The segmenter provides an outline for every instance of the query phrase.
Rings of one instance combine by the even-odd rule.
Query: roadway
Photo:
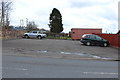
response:
[[[90,60],[84,60],[68,59],[50,58],[35,57],[21,56],[8,56],[4,55],[6,56],[2,56],[2,77],[5,78],[118,78],[118,62],[116,61],[108,61]]]

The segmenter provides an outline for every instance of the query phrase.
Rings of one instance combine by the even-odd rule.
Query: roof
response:
[[[70,30],[74,30],[72,29],[77,30],[102,30],[102,28],[73,28]]]

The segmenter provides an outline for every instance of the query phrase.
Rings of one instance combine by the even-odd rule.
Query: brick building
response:
[[[74,39],[80,39],[81,38],[83,34],[90,34],[97,33],[102,34],[102,28],[72,28],[70,34],[71,38]]]

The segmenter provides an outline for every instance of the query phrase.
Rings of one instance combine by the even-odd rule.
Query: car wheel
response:
[[[25,35],[25,38],[29,38],[28,35]]]
[[[106,47],[109,45],[107,43],[103,43],[103,46]]]
[[[39,39],[42,39],[42,37],[40,36],[36,37]]]
[[[89,42],[87,42],[86,45],[89,46],[92,44]]]

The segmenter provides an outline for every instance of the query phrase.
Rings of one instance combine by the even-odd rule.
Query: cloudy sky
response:
[[[24,20],[24,24],[26,24],[26,19],[27,17],[29,21],[35,21],[36,24],[39,25],[39,28],[43,28],[49,30],[49,25],[48,27],[49,22],[49,18],[50,14],[51,13],[53,8],[56,8],[61,12],[62,16],[64,31],[62,32],[68,32],[72,29],[70,28],[101,28],[103,29],[103,33],[107,32],[110,33],[116,33],[118,30],[118,1],[120,0],[14,0],[13,3],[13,9],[11,15],[11,25],[18,26],[20,25],[20,19],[22,19]]]

